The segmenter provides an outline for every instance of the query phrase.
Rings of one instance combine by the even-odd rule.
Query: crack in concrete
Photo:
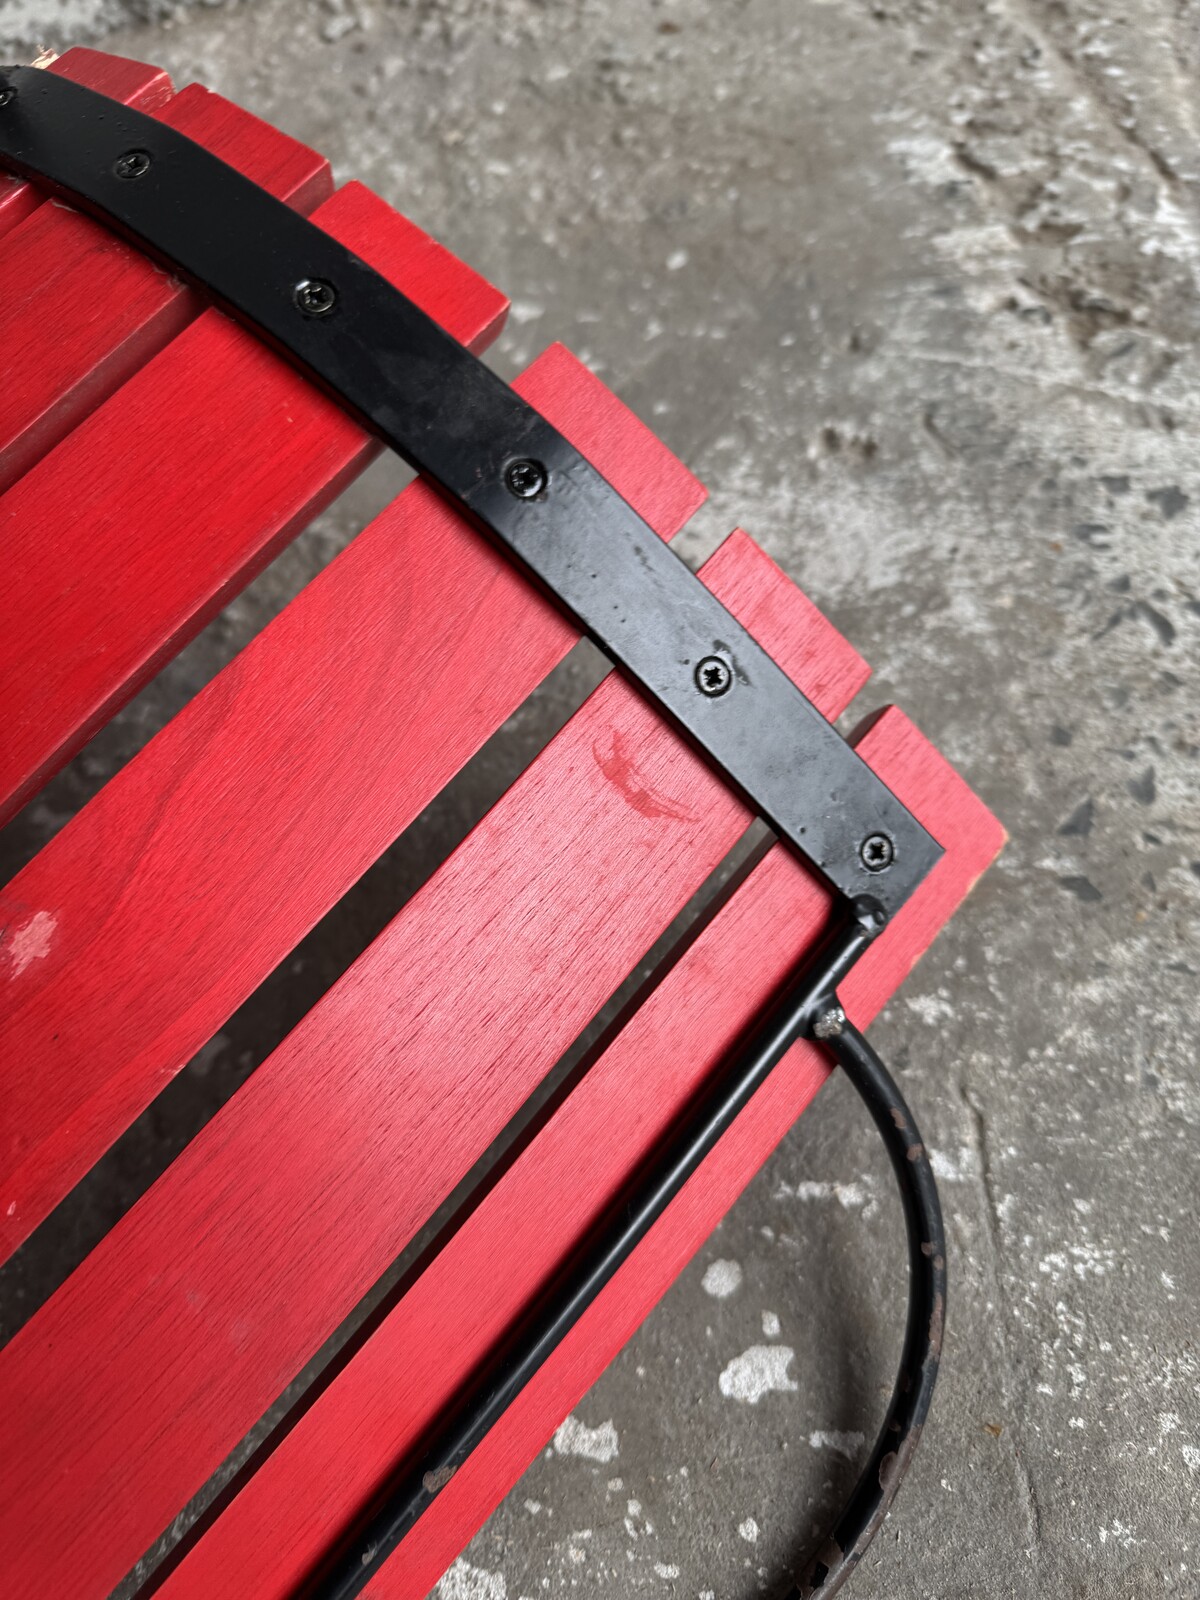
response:
[[[1141,413],[1136,418],[1142,426],[1150,426],[1145,414],[1156,409],[1170,414],[1174,425],[1182,421],[1200,428],[1200,407],[1190,407],[1175,400],[1159,401],[1145,395],[1049,377],[1030,370],[1001,366],[991,361],[977,361],[947,353],[920,349],[896,342],[908,359],[968,371],[978,371],[1047,392],[1066,392],[1084,399],[1104,401],[1126,412]],[[1180,431],[1177,426],[1172,426],[1172,433]]]
[[[1102,124],[1145,161],[1168,187],[1174,190],[1185,186],[1165,156],[1133,127],[1127,126],[1090,74],[1075,58],[1071,51],[1042,29],[1034,17],[1026,0],[1010,0],[1009,9],[1010,20],[1033,38],[1037,44],[1058,62],[1074,86],[1084,94],[1095,109]]]
[[[997,1199],[986,1133],[986,1121],[984,1113],[961,1079],[956,1085],[956,1092],[967,1114],[970,1136],[976,1159],[979,1192],[982,1200],[989,1248],[986,1254],[986,1268],[990,1288],[999,1312],[994,1324],[1000,1349],[1000,1389],[1008,1415],[1004,1436],[1021,1495],[1031,1556],[1036,1573],[1040,1573],[1043,1533],[1041,1508],[1033,1478],[1021,1454],[1019,1415],[1023,1415],[1025,1406],[1018,1408],[1012,1385],[1013,1370],[1004,1316],[1006,1298],[998,1266],[1002,1250],[1002,1217]]]

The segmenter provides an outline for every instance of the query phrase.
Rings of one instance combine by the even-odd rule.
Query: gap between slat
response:
[[[371,863],[385,850],[570,648],[574,636],[564,620],[425,485],[407,489],[0,894],[0,921],[8,925],[0,1070],[16,1162],[0,1180],[0,1245],[9,1253]],[[520,385],[665,536],[676,532],[703,496],[699,484],[640,423],[560,346],[532,367]],[[51,919],[50,947],[34,961],[15,960]],[[13,1059],[27,1067],[6,1082],[2,1063]],[[67,1036],[58,1025],[65,1011],[75,1020]]]
[[[0,391],[0,492],[8,489],[206,308],[206,300],[102,224],[60,202],[39,209],[0,242],[0,342],[5,352],[5,382]],[[205,147],[301,213],[308,214],[332,195],[331,166],[322,156],[216,94],[194,83],[165,101],[152,115]],[[121,440],[131,470],[140,456],[135,435]]]
[[[81,1566],[109,1584],[118,1579],[399,1252],[411,1232],[469,1167],[638,956],[746,827],[749,815],[622,681],[612,677],[389,930],[182,1155],[167,1175],[0,1356],[0,1382],[16,1403],[10,1426],[22,1481],[3,1484],[7,1546],[19,1535],[40,1551],[36,1581],[55,1580],[66,1600]],[[742,534],[707,564],[711,582],[765,646],[829,712],[836,712],[862,680],[863,664]],[[48,1449],[76,1487],[71,1517],[46,1504],[37,1456]],[[170,1371],[171,1438],[158,1432],[155,1367]],[[51,1575],[37,1528],[49,1512],[60,1532]],[[272,1158],[271,1185],[250,1149],[262,1135]],[[136,1370],[138,1401],[132,1410],[118,1396]],[[100,1464],[122,1458],[121,1487]],[[237,1247],[222,1242],[230,1204]],[[120,1351],[109,1350],[105,1328],[120,1332]],[[12,1566],[17,1594],[26,1578]],[[439,1171],[422,1173],[436,1152]]]
[[[66,759],[377,454],[380,445],[277,355],[213,308],[198,317],[0,498],[7,565],[0,633],[0,709],[8,734],[0,751],[0,816],[11,815]],[[501,326],[506,302],[493,288],[359,184],[349,183],[314,213],[314,220],[349,245],[457,335],[484,344]],[[131,470],[130,441],[137,445],[136,470]]]
[[[161,1589],[164,1600],[200,1600],[238,1578],[261,1600],[284,1600],[358,1505],[368,1504],[391,1464],[418,1440],[423,1430],[613,1195],[824,926],[829,894],[778,845],[737,888],[587,1075],[399,1303],[330,1383]],[[371,1584],[381,1600],[419,1600],[662,1295],[824,1081],[829,1065],[816,1047],[797,1045],[562,1346]],[[890,710],[867,728],[858,741],[861,753],[919,817],[936,828],[948,854],[842,988],[846,1008],[865,1027],[1003,844],[1003,830],[902,714]]]
[[[82,47],[73,47],[51,61],[45,69],[109,96],[138,110],[152,112],[162,105],[173,92],[170,77],[162,69]],[[30,181],[5,173],[0,175],[0,237],[22,222],[45,202],[46,193]]]

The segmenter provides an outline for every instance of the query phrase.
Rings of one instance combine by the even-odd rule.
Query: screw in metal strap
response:
[[[697,687],[703,695],[712,699],[725,694],[733,685],[733,671],[728,662],[720,656],[711,655],[702,659],[697,665],[694,676]]]
[[[299,281],[293,289],[293,300],[298,310],[307,317],[324,317],[334,310],[337,300],[337,292],[332,284],[324,280],[307,278]]]
[[[859,852],[862,863],[870,872],[883,872],[893,864],[895,853],[893,842],[887,834],[875,833],[863,840]]]
[[[537,498],[545,492],[549,482],[549,475],[546,468],[541,462],[530,459],[519,459],[510,463],[505,470],[504,479],[505,485],[509,492],[517,498],[528,500]]]
[[[124,181],[131,181],[142,177],[149,169],[152,163],[152,158],[149,152],[143,149],[134,149],[125,152],[115,160],[112,170],[115,176]]]

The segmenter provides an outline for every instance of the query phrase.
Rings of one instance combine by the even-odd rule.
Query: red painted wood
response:
[[[369,949],[0,1356],[0,1415],[7,1416],[7,1456],[0,1464],[0,1557],[13,1597],[51,1592],[62,1597],[105,1594],[356,1302],[507,1121],[591,1015],[746,827],[748,814],[620,678],[611,677]],[[863,663],[743,535],[707,565],[706,580],[829,713],[837,710],[864,678]]]
[[[0,893],[0,1112],[0,1248],[10,1253],[113,1140],[563,657],[576,637],[561,617],[429,489],[418,482],[403,493]],[[701,487],[638,420],[560,346],[539,359],[518,384],[665,537],[677,532],[704,497]],[[448,270],[445,253],[414,231],[409,273],[432,312],[466,339],[492,329],[502,302],[484,283]]]
[[[347,415],[250,334],[213,309],[202,314],[0,498],[0,530],[7,568],[0,603],[0,717],[7,729],[0,756],[0,820],[13,811],[360,470],[378,447]],[[349,184],[313,214],[315,219],[432,309],[487,299],[491,310],[484,337],[498,325],[502,305],[495,292],[359,184]]]
[[[205,308],[205,300],[105,227],[59,204],[43,207],[0,242],[0,342],[5,352],[6,381],[0,388],[0,491],[5,490]],[[166,102],[155,114],[306,214],[332,194],[332,177],[327,159],[199,85],[191,85]]]
[[[46,70],[96,90],[139,110],[153,112],[171,96],[172,88],[169,76],[160,68],[80,47],[74,47],[55,59]],[[15,227],[38,208],[45,197],[44,192],[36,186],[11,174],[0,174],[0,236]]]
[[[237,1589],[262,1600],[288,1596],[359,1506],[367,1503],[469,1373],[526,1307],[681,1111],[791,966],[819,936],[827,916],[828,896],[785,850],[776,847],[750,876],[387,1319],[287,1436],[163,1587],[162,1600],[198,1600]],[[378,1600],[420,1600],[668,1287],[823,1083],[828,1069],[821,1052],[805,1044],[794,1050],[549,1364],[458,1475],[367,1592]],[[864,756],[947,847],[947,857],[845,985],[843,999],[860,1026],[874,1016],[1001,846],[999,825],[900,712],[884,713],[859,744]]]

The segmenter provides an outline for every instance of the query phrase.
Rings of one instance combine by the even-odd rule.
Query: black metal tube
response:
[[[805,1568],[787,1600],[829,1599],[853,1572],[888,1512],[918,1442],[930,1405],[942,1349],[947,1281],[945,1236],[935,1181],[925,1148],[906,1102],[877,1053],[834,1003],[818,1022],[817,1029],[865,1103],[883,1139],[898,1182],[904,1212],[909,1258],[909,1300],[905,1334],[894,1392],[870,1458],[826,1542]]]
[[[312,1579],[303,1592],[309,1600],[349,1600],[358,1595],[611,1279],[792,1045],[811,1030],[814,1015],[881,928],[885,919],[876,901],[854,901],[852,921],[836,930],[818,956],[803,963],[733,1058],[592,1235],[591,1240],[551,1285],[533,1312],[483,1367],[456,1406],[384,1492],[372,1514],[344,1551]]]

